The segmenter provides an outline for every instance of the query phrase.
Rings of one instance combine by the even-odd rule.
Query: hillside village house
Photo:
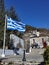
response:
[[[42,40],[44,40],[47,44],[48,46],[49,44],[49,36],[42,34],[36,30],[32,31],[28,33],[27,32],[24,34],[25,44],[25,48],[28,49],[29,52],[31,46],[33,43],[33,41],[37,42],[35,43],[39,45],[38,46],[37,48],[43,48],[44,47],[43,44]]]
[[[40,48],[44,48],[43,47],[42,39],[44,39],[44,40],[47,44],[48,38],[47,36],[40,36],[38,37],[30,37],[30,45],[33,44],[33,40],[35,40],[35,41],[38,45]]]

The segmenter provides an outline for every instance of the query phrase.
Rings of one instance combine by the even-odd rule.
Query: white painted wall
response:
[[[24,40],[13,34],[10,34],[10,41],[12,38],[14,46],[17,47],[17,44],[20,43],[24,49]]]
[[[48,38],[46,37],[33,37],[35,38],[30,38],[30,45],[33,44],[33,39],[35,39],[35,41],[42,49],[43,45],[42,42],[42,38],[44,38],[44,39],[47,43]]]
[[[10,41],[12,38],[13,42],[15,48],[16,47],[18,46],[16,45],[20,43],[22,47],[21,49],[20,47],[18,51],[16,51],[20,54],[24,53],[23,52],[24,46],[24,40],[13,34],[10,34]]]

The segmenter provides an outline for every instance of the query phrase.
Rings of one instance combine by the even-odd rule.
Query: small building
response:
[[[33,44],[33,39],[36,43],[37,45],[38,43],[38,48],[43,48],[43,41],[42,41],[43,39],[45,43],[46,42],[48,46],[49,44],[49,36],[44,34],[41,34],[39,31],[35,30],[34,31],[28,32],[27,31],[24,35],[25,42],[25,46],[26,50],[28,48],[27,45],[28,43],[29,45],[29,50],[32,44]]]
[[[33,33],[34,35],[39,36],[40,34],[41,33],[36,30],[34,30]]]
[[[10,34],[10,48],[13,49],[15,53],[23,54],[24,44],[24,40],[20,38],[14,34]]]
[[[40,36],[38,37],[30,37],[30,45],[34,44],[33,43],[33,40],[35,40],[36,44],[39,44],[37,45],[41,48],[43,48],[42,38],[43,40],[44,38],[44,42],[45,40],[47,44],[48,38],[47,36]]]

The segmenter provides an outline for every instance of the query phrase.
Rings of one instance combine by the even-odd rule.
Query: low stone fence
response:
[[[13,50],[6,50],[5,48],[5,55],[13,55],[14,54]],[[0,49],[0,57],[3,53],[3,49]]]
[[[31,49],[31,53],[34,54],[43,54],[45,50],[46,49]]]

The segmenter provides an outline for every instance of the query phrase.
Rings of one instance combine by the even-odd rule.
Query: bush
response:
[[[13,62],[9,62],[8,65],[14,65],[14,63]]]
[[[49,46],[47,46],[45,51],[43,55],[44,59],[45,65],[49,65]]]

